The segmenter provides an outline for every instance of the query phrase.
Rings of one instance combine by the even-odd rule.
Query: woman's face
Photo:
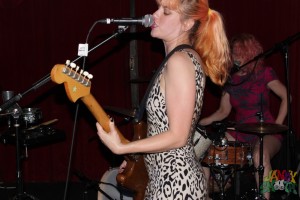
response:
[[[153,15],[154,19],[154,23],[151,28],[152,28],[151,35],[153,37],[161,39],[167,42],[172,41],[178,38],[184,32],[183,29],[183,25],[180,18],[180,14],[174,10],[172,10],[166,6],[162,5],[158,2],[158,9]]]
[[[233,43],[232,50],[232,57],[233,61],[239,63],[241,65],[245,64],[246,60],[245,52],[243,46],[239,43],[235,43],[234,45]]]
[[[244,46],[245,45],[243,45],[239,43],[234,43],[232,47],[232,58],[235,63],[238,63],[239,66],[242,66],[241,70],[238,72],[242,75],[250,73],[252,71],[253,65],[251,64],[245,65],[247,66],[243,66],[246,63],[250,60],[249,59],[247,53],[248,53]]]

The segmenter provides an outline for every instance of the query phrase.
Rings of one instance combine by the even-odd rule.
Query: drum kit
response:
[[[0,142],[4,144],[16,144],[16,123],[19,123],[18,129],[20,138],[19,139],[22,146],[26,147],[34,147],[53,142],[56,142],[65,139],[65,134],[60,131],[58,131],[50,126],[58,121],[58,119],[53,119],[42,123],[43,116],[41,108],[22,108],[16,103],[10,107],[0,113],[1,127]],[[5,102],[12,98],[14,93],[13,91],[2,91],[3,102]],[[7,124],[3,124],[3,122]]]
[[[237,124],[232,127],[223,128],[221,131],[222,133],[219,139],[214,138],[208,146],[205,138],[204,131],[199,131],[199,126],[196,130],[196,135],[200,133],[203,136],[202,141],[198,142],[195,146],[195,151],[197,156],[197,151],[201,150],[202,157],[198,157],[203,166],[209,167],[213,178],[217,184],[220,191],[218,199],[226,199],[225,189],[229,179],[239,171],[251,170],[252,161],[252,148],[250,144],[236,141],[226,141],[225,133],[225,129],[230,130],[234,130],[248,134],[252,134],[257,136],[259,140],[260,147],[259,152],[260,157],[259,162],[259,166],[253,170],[259,174],[259,185],[262,185],[263,181],[264,166],[263,165],[263,142],[264,136],[272,134],[279,134],[284,132],[288,130],[288,127],[283,125],[268,123],[260,122],[258,123],[253,123]],[[255,193],[252,197],[243,196],[242,199],[265,199],[258,189],[254,189]],[[209,146],[206,151],[204,152],[196,146],[201,144],[202,142],[205,147]]]

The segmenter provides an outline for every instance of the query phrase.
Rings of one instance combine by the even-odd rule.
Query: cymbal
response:
[[[136,109],[127,109],[119,108],[111,106],[104,106],[104,110],[109,111],[107,112],[112,112],[118,114],[125,115],[123,116],[134,118],[136,113]]]
[[[235,127],[236,130],[242,132],[253,134],[275,134],[283,132],[288,130],[288,128],[287,126],[278,124],[270,123],[258,122],[260,123],[251,123],[237,124]]]

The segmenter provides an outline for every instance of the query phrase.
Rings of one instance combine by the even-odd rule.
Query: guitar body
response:
[[[106,132],[110,132],[109,123],[110,119],[103,109],[96,100],[90,93],[91,82],[89,77],[83,73],[77,73],[77,69],[76,71],[68,65],[55,65],[52,69],[51,73],[51,77],[52,81],[58,84],[64,84],[67,96],[72,102],[76,102],[79,98],[81,100],[93,115],[97,121],[103,128]],[[123,173],[117,175],[117,180],[118,184],[130,190],[135,192],[134,200],[140,200],[144,199],[145,190],[148,181],[148,177],[146,169],[144,163],[144,157],[140,154],[134,154],[125,156],[125,160],[127,161],[127,165]],[[146,137],[146,125],[143,121],[138,123],[134,124],[134,136],[133,140],[141,139]],[[116,126],[116,129],[121,140],[121,142],[125,144],[129,142],[120,132]]]
[[[134,191],[134,200],[142,200],[144,199],[145,191],[148,181],[148,176],[144,161],[143,155],[139,154],[131,156],[130,157],[126,156],[125,159],[127,162],[127,164],[123,172],[118,174],[116,178],[117,179],[117,183],[123,187],[131,190]],[[146,137],[146,130],[147,128],[145,123],[144,122],[140,122],[135,124],[134,125],[134,136],[133,140],[136,140],[141,139]]]

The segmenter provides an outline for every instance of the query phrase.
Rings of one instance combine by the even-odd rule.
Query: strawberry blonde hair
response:
[[[230,43],[231,53],[237,61],[242,62],[241,64],[244,64],[253,60],[253,61],[244,67],[248,69],[247,71],[252,71],[252,69],[257,65],[256,70],[261,70],[259,69],[262,65],[263,66],[264,61],[262,60],[264,59],[254,60],[253,59],[260,54],[263,53],[263,48],[260,42],[256,39],[254,35],[246,33],[242,33],[242,34],[234,36],[231,40]]]
[[[205,73],[215,84],[223,86],[227,80],[229,73],[229,68],[231,65],[231,61],[230,50],[228,40],[226,35],[222,17],[220,13],[214,10],[210,9],[207,0],[156,0],[163,5],[167,5],[171,9],[175,10],[182,15],[182,20],[189,19],[195,20],[195,24],[191,29],[189,34],[189,38],[194,48],[199,54],[204,64],[203,69]]]

